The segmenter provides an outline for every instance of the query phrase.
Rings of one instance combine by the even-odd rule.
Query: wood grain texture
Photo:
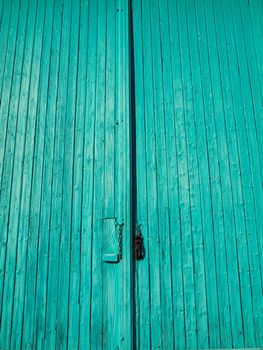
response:
[[[0,304],[0,350],[41,349],[109,349],[196,349],[263,348],[263,217],[263,136],[263,6],[261,0],[76,0],[0,0]],[[132,249],[132,234],[135,212],[143,233],[146,254],[144,260],[136,262],[135,276]],[[123,259],[116,264],[118,250],[118,223],[123,223]],[[112,254],[113,262],[103,261],[103,254]],[[132,4],[133,27],[129,25]]]
[[[134,39],[137,170],[137,223],[141,225],[145,241],[146,258],[136,264],[136,322],[137,330],[136,349],[254,348],[263,346],[262,279],[262,206],[263,202],[262,179],[262,134],[263,130],[262,89],[262,2],[237,0],[187,1],[133,0]]]
[[[129,9],[127,1],[59,0],[0,1],[0,61],[0,94],[1,99],[0,110],[0,177],[1,185],[0,208],[0,349],[6,350],[33,349],[131,349],[133,332],[131,326],[131,294],[130,173],[129,57]],[[118,254],[118,242],[116,222],[124,223],[123,240],[123,260],[117,264],[102,263],[102,253],[114,248]],[[102,243],[111,242],[111,247]],[[103,225],[109,221],[112,225]]]

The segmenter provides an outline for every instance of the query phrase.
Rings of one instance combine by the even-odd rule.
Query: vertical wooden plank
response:
[[[116,147],[118,151],[118,155],[116,158],[116,167],[117,179],[116,184],[117,196],[115,193],[116,201],[116,213],[118,218],[123,218],[124,225],[123,242],[123,264],[121,274],[122,285],[120,290],[122,310],[120,320],[120,348],[129,350],[135,348],[134,327],[130,327],[134,324],[134,296],[133,292],[134,284],[133,276],[134,272],[133,267],[133,238],[134,222],[132,222],[133,212],[132,202],[133,198],[132,157],[132,151],[133,143],[132,134],[131,107],[132,100],[131,99],[131,25],[131,5],[130,1],[124,0],[120,0],[115,3],[121,10],[116,20],[116,32],[118,33],[116,44],[116,69],[116,94],[116,112],[117,120],[121,122],[116,131]]]
[[[160,241],[158,235],[158,221],[157,190],[156,165],[156,149],[155,126],[155,119],[153,109],[154,102],[153,99],[154,94],[153,77],[152,26],[151,20],[153,15],[150,2],[145,0],[142,4],[142,24],[144,40],[147,44],[143,46],[144,72],[145,93],[144,97],[145,111],[145,131],[146,153],[146,161],[147,167],[145,168],[147,179],[147,230],[145,234],[149,241],[149,254],[150,276],[150,291],[149,295],[151,304],[150,309],[150,314],[151,330],[149,342],[151,348],[160,348],[162,343],[161,308],[160,273],[159,265],[160,263]],[[143,137],[143,135],[138,135],[138,138]]]
[[[64,76],[64,80],[62,86],[64,86],[63,95],[61,98],[65,105],[65,109],[62,110],[65,117],[64,151],[63,168],[63,187],[61,217],[61,232],[59,254],[59,272],[57,308],[57,323],[56,346],[59,348],[72,347],[73,341],[76,348],[78,345],[78,337],[71,337],[69,333],[69,324],[71,321],[69,312],[70,302],[70,297],[72,288],[70,270],[71,272],[71,258],[73,227],[74,223],[72,218],[73,194],[74,158],[74,141],[76,110],[75,112],[76,96],[76,90],[78,63],[78,43],[79,21],[79,5],[73,5],[72,1],[67,1],[64,5],[64,9],[65,23],[63,20],[63,30],[65,30],[65,47],[62,46],[61,55],[68,51],[67,61],[61,61],[63,71],[67,72]],[[78,329],[78,314],[76,309],[76,319],[73,321]]]
[[[14,76],[19,73],[19,68],[14,64],[18,62],[21,65],[19,58],[21,55],[21,47],[23,50],[23,26],[25,26],[26,20],[24,13],[21,9],[20,2],[17,1],[12,4],[10,11],[11,10],[9,26],[5,28],[8,33],[6,51],[6,55],[1,56],[5,59],[2,65],[1,95],[1,140],[3,140],[3,146],[0,150],[1,163],[0,161],[1,177],[1,182],[3,182],[4,160],[7,145],[8,129],[10,123],[8,118],[11,110],[12,110],[11,100],[12,92],[14,88],[13,81],[15,81]],[[21,74],[17,76],[21,79]],[[15,86],[19,84],[19,80],[18,82]],[[18,40],[19,37],[22,40]],[[2,88],[5,86],[5,89]],[[8,25],[6,22],[6,26]]]
[[[35,158],[33,175],[32,202],[39,206],[40,213],[38,223],[35,227],[38,235],[37,249],[36,276],[35,274],[36,281],[34,301],[33,346],[37,348],[44,348],[45,325],[46,285],[47,262],[48,240],[48,229],[50,194],[46,189],[51,187],[52,150],[54,118],[48,118],[50,111],[49,98],[51,91],[57,91],[50,81],[51,74],[54,74],[54,64],[51,60],[52,33],[54,16],[53,15],[54,6],[52,1],[47,1],[46,6],[46,11],[43,44],[43,52],[41,60],[40,85],[40,90],[38,100],[38,120],[36,132]],[[36,203],[38,196],[33,197],[36,187],[40,193],[39,204]],[[48,90],[51,85],[53,88],[49,93]],[[24,315],[24,324],[28,323]],[[28,305],[25,297],[24,306]],[[24,340],[26,338],[24,333]]]
[[[263,78],[262,57],[261,53],[262,51],[262,42],[260,39],[263,33],[261,23],[261,18],[262,10],[260,10],[259,5],[257,1],[254,1],[249,4],[249,10],[248,17],[249,15],[250,24],[252,27],[254,46],[256,57],[257,62],[258,78],[260,82],[260,86],[262,90],[262,86],[263,82],[262,80]]]
[[[86,39],[87,29],[85,22],[87,19],[87,3],[80,2],[80,7],[76,6],[72,16],[72,25],[76,26],[72,40],[77,45],[77,55],[75,51],[74,57],[78,55],[77,62],[74,62],[75,66],[77,65],[76,72],[76,85],[75,100],[75,107],[71,115],[75,114],[74,144],[73,167],[72,207],[72,222],[71,245],[70,268],[69,274],[70,278],[69,287],[69,291],[68,330],[68,348],[73,349],[80,346],[80,288],[81,268],[80,270],[81,242],[82,232],[81,227],[82,219],[81,210],[83,189],[82,185],[83,177],[83,164],[84,126],[84,114],[86,90],[85,87],[86,81],[87,43]],[[85,36],[85,42],[82,41]],[[78,28],[78,34],[76,31]]]
[[[5,24],[5,31],[7,31],[8,39],[5,57],[5,61],[9,61],[9,64],[3,67],[3,80],[5,83],[5,89],[1,90],[1,98],[0,111],[1,117],[0,121],[1,125],[0,132],[0,138],[2,141],[2,147],[0,147],[0,165],[1,183],[0,202],[2,210],[0,212],[0,226],[1,230],[0,259],[1,268],[0,277],[0,312],[2,316],[4,288],[5,272],[7,250],[8,230],[8,218],[10,199],[10,178],[13,149],[12,142],[14,138],[9,136],[15,131],[10,132],[10,127],[12,131],[12,109],[14,106],[11,102],[13,89],[16,87],[17,83],[12,84],[14,71],[18,71],[14,69],[21,69],[19,59],[16,58],[16,51],[21,56],[21,44],[17,43],[17,37],[19,33],[19,25],[20,3],[16,2],[11,8],[10,21],[9,25]]]
[[[43,167],[43,180],[41,204],[41,216],[39,230],[40,238],[38,248],[38,271],[37,269],[38,278],[36,292],[36,308],[35,315],[36,323],[35,328],[37,332],[36,342],[38,347],[44,348],[46,342],[50,342],[50,324],[49,322],[51,315],[48,315],[50,300],[48,300],[49,294],[48,277],[50,281],[49,268],[49,259],[52,253],[50,255],[50,243],[53,238],[52,235],[53,228],[51,222],[51,216],[52,198],[52,191],[54,180],[51,178],[55,168],[55,139],[57,123],[56,118],[56,100],[58,92],[58,85],[59,57],[60,44],[61,20],[60,4],[54,2],[54,9],[52,1],[47,3],[53,10],[52,23],[48,22],[48,26],[52,24],[51,28],[47,27],[47,30],[52,29],[51,38],[50,59],[47,60],[50,66],[48,70],[47,95],[43,95],[43,102],[47,101],[42,113],[46,114]],[[29,322],[25,316],[24,323]],[[49,43],[49,38],[47,35],[47,46]],[[49,52],[47,50],[47,58]],[[46,190],[48,187],[49,191]]]
[[[202,93],[199,86],[197,87],[194,81],[198,64],[197,56],[198,52],[195,22],[195,9],[192,3],[187,1],[185,11],[185,30],[186,34],[183,46],[187,46],[187,55],[182,56],[184,61],[182,78],[184,87],[185,103],[185,127],[187,147],[188,166],[189,178],[189,193],[190,213],[192,237],[193,273],[194,273],[195,293],[196,322],[197,332],[197,348],[208,348],[209,338],[208,330],[207,301],[207,291],[205,269],[204,237],[203,232],[204,228],[203,221],[203,216],[206,215],[202,212],[201,197],[201,178],[199,165],[201,161],[198,152],[197,130],[196,129],[198,114],[196,108],[198,102],[194,101],[199,97],[195,96]],[[204,141],[202,138],[200,141],[204,147]]]
[[[218,315],[213,319],[209,319],[211,329],[213,329],[213,338],[210,339],[210,346],[215,347],[219,346],[222,340],[229,337],[227,330],[224,326],[225,318],[229,319],[228,298],[228,292],[227,287],[228,283],[227,268],[227,263],[225,250],[224,233],[224,226],[222,208],[222,199],[220,181],[220,167],[218,157],[217,139],[214,118],[213,92],[211,82],[211,75],[210,62],[211,60],[209,51],[209,40],[207,36],[207,27],[205,13],[205,3],[200,6],[196,4],[197,29],[200,34],[199,41],[200,62],[202,78],[202,91],[204,98],[204,124],[206,128],[206,145],[208,153],[209,165],[209,172],[210,176],[209,181],[213,218],[214,251],[216,263],[217,283],[217,289],[215,290],[218,296]],[[208,198],[203,200],[209,200]]]
[[[261,342],[261,336],[260,332],[262,320],[257,317],[257,313],[262,314],[262,279],[260,270],[259,251],[257,233],[257,221],[255,209],[255,203],[259,195],[262,190],[261,182],[259,174],[260,174],[260,161],[258,153],[258,148],[257,137],[254,118],[252,116],[256,115],[258,111],[258,104],[254,100],[255,96],[258,96],[259,91],[257,78],[251,77],[251,67],[248,61],[246,45],[252,44],[245,40],[242,20],[242,16],[240,12],[240,7],[236,4],[231,2],[231,6],[234,37],[234,42],[236,53],[237,63],[240,79],[240,90],[242,98],[243,110],[239,115],[243,120],[245,127],[244,133],[239,136],[243,137],[240,143],[242,157],[240,158],[243,177],[243,192],[244,200],[245,220],[247,235],[248,252],[250,268],[254,319],[255,324],[256,340]],[[251,47],[251,54],[249,60],[254,61],[254,53]],[[246,55],[239,54],[242,49]],[[259,189],[254,193],[254,186]],[[237,16],[233,15],[238,12]],[[236,34],[239,30],[239,35]]]
[[[228,275],[229,300],[230,304],[230,318],[232,325],[233,344],[236,346],[242,346],[241,334],[243,325],[243,320],[241,300],[237,296],[240,292],[240,283],[239,260],[238,249],[236,246],[236,234],[234,224],[232,201],[231,195],[232,185],[229,173],[228,154],[229,152],[227,143],[225,139],[224,124],[220,124],[225,119],[216,117],[225,113],[222,103],[222,99],[220,91],[220,76],[217,52],[215,32],[211,19],[213,19],[213,12],[210,6],[205,6],[205,16],[207,25],[208,47],[210,59],[211,75],[211,85],[213,90],[215,130],[217,143],[219,166],[220,182],[222,203],[224,232],[226,237],[224,242]],[[223,341],[222,346],[229,343],[228,334],[223,337],[223,333],[221,337]],[[226,304],[226,301],[222,300],[222,305]],[[226,326],[222,325],[222,333]],[[222,322],[226,318],[222,315]]]
[[[262,9],[263,8],[259,9],[259,5],[256,1],[249,4],[249,19],[247,20],[252,27],[253,35],[253,41],[256,58],[258,79],[259,79],[259,87],[262,97],[263,83],[263,70],[262,57],[261,53],[263,49],[261,37],[262,37]],[[258,169],[262,175],[263,168],[262,151],[262,142],[263,140],[261,136],[262,132],[262,108],[258,104],[259,100],[255,100],[256,106],[254,115],[255,123],[255,131],[256,131],[259,150],[260,163],[256,162],[256,166],[253,165],[253,169]],[[260,214],[262,206],[260,198],[262,198],[259,191],[254,191],[257,198],[255,201],[255,209],[258,227],[258,238],[259,255],[261,270],[261,276],[262,274],[262,269],[263,263],[262,259],[263,239],[261,232],[261,222],[262,218]],[[248,58],[248,64],[253,66],[253,61],[251,62]],[[245,12],[247,11],[243,10],[243,16],[248,16]],[[258,344],[262,343],[259,340]],[[249,37],[247,41],[251,40]],[[254,190],[256,187],[254,184]],[[260,322],[256,320],[256,323]],[[255,317],[257,320],[258,316]]]
[[[177,141],[178,147],[179,193],[181,213],[182,247],[182,255],[184,287],[185,316],[186,318],[186,347],[197,348],[197,328],[196,309],[194,271],[194,253],[192,235],[191,193],[190,181],[191,171],[191,158],[193,151],[191,147],[192,140],[187,136],[187,121],[191,112],[192,105],[191,96],[191,84],[189,68],[189,54],[187,44],[188,40],[187,25],[187,21],[185,24],[185,7],[178,1],[176,10],[177,14],[176,18],[177,22],[178,40],[180,60],[180,72],[182,95],[182,114],[176,120],[178,131]]]
[[[82,222],[81,251],[81,273],[80,296],[80,349],[91,348],[91,312],[92,290],[92,257],[93,259],[92,248],[94,239],[93,236],[93,219],[94,199],[94,158],[93,156],[95,148],[96,98],[96,90],[92,87],[96,86],[97,72],[97,67],[96,63],[97,55],[98,22],[97,3],[90,0],[89,5],[88,27],[87,50],[87,66],[86,95],[85,114],[84,137],[84,149],[83,172],[83,187]]]
[[[3,15],[4,9],[4,2],[1,0],[0,5],[0,27],[2,24]]]
[[[106,218],[114,217],[115,205],[114,191],[115,187],[114,183],[115,177],[114,169],[115,171],[115,130],[118,126],[119,121],[117,120],[115,115],[116,101],[116,92],[113,96],[113,92],[116,86],[116,72],[115,74],[116,66],[116,35],[119,35],[116,31],[116,19],[121,11],[121,9],[113,3],[106,3],[105,13],[106,11],[106,36],[105,40],[106,44],[105,57],[105,78],[107,83],[105,85],[105,102],[104,125],[104,147],[105,151],[104,162],[104,168],[103,173],[105,174],[104,185],[104,211],[103,216]]]
[[[142,0],[133,1],[133,39],[132,48],[134,57],[134,76],[132,81],[135,94],[134,98],[135,102],[134,110],[136,114],[131,116],[135,119],[136,131],[135,129],[136,140],[133,140],[133,147],[136,147],[136,164],[132,164],[133,172],[136,170],[136,177],[137,199],[136,204],[137,224],[140,224],[144,239],[144,243],[146,254],[143,261],[138,261],[135,266],[136,280],[135,292],[136,312],[136,348],[150,348],[151,338],[151,324],[150,319],[151,311],[149,273],[151,268],[149,263],[150,259],[149,252],[148,212],[146,207],[147,203],[147,188],[148,190],[146,167],[147,167],[146,152],[145,98],[145,94],[144,55],[144,38],[143,21]]]
[[[116,93],[112,96],[112,92],[116,87],[116,69],[118,69],[116,63],[116,55],[118,55],[116,44],[116,35],[120,35],[116,30],[116,21],[121,14],[123,8],[114,3],[106,3],[106,37],[105,39],[107,44],[105,56],[105,66],[106,70],[105,75],[106,82],[105,95],[104,130],[104,168],[103,173],[105,174],[103,184],[104,195],[103,208],[103,224],[102,233],[103,239],[102,250],[102,254],[112,253],[117,255],[119,250],[118,241],[118,235],[119,227],[114,224],[122,224],[122,217],[117,217],[115,223],[115,195],[120,188],[115,191],[115,178],[118,186],[118,172],[115,174],[115,159],[118,155],[119,149],[115,147],[116,130],[119,126],[120,121],[117,118],[115,113],[116,109]],[[103,311],[102,317],[103,321],[103,349],[112,349],[120,347],[120,327],[121,309],[122,305],[120,291],[121,286],[120,281],[121,263],[109,263],[102,261],[102,285],[103,303],[102,307]]]
[[[75,115],[74,111],[75,83],[75,74],[76,67],[75,60],[72,60],[72,54],[77,58],[75,45],[78,45],[78,39],[73,35],[78,25],[78,18],[73,18],[73,6],[71,1],[67,1],[64,5],[63,22],[63,30],[65,34],[65,42],[62,35],[62,44],[61,55],[68,53],[66,61],[61,60],[62,68],[61,72],[64,77],[61,90],[61,102],[66,106],[62,110],[65,117],[64,144],[63,145],[64,150],[63,165],[60,165],[63,169],[62,181],[63,185],[62,196],[61,221],[59,248],[59,257],[58,288],[57,307],[56,330],[56,346],[59,348],[67,347],[69,340],[68,328],[69,316],[68,311],[70,299],[69,300],[70,286],[70,256],[71,246],[72,224],[72,185],[73,169],[74,125]],[[74,25],[71,24],[74,20]]]
[[[217,287],[216,264],[214,250],[214,244],[213,227],[211,198],[210,175],[210,169],[209,165],[210,159],[207,149],[207,137],[205,124],[204,111],[205,98],[202,87],[202,78],[200,66],[200,50],[198,45],[200,33],[197,29],[197,22],[195,6],[188,3],[188,20],[188,27],[190,59],[193,94],[193,107],[194,111],[193,117],[193,121],[196,137],[196,171],[198,171],[198,181],[200,189],[200,197],[194,200],[192,211],[193,225],[196,219],[197,231],[201,224],[202,232],[199,239],[202,241],[196,242],[196,250],[200,249],[199,257],[196,255],[195,264],[199,264],[198,260],[202,258],[202,249],[203,253],[205,277],[203,281],[206,295],[205,300],[203,295],[203,308],[207,307],[207,328],[204,323],[202,328],[198,328],[200,332],[204,332],[204,339],[198,338],[198,344],[200,347],[204,340],[206,345],[202,347],[209,347],[211,343],[216,342],[215,338],[218,336],[213,328],[218,318],[218,304]],[[198,223],[197,212],[200,206],[200,216],[201,222]],[[202,283],[197,281],[203,277],[200,272],[200,276],[196,276],[196,283]],[[200,284],[200,293],[202,288]],[[193,181],[195,177],[193,173]],[[194,194],[191,190],[193,198]],[[200,317],[202,312],[200,309]],[[198,194],[198,188],[196,190]]]
[[[262,170],[262,164],[263,160],[261,151],[262,147],[262,139],[260,136],[260,132],[263,128],[262,114],[262,106],[261,102],[263,97],[262,84],[262,55],[257,55],[262,49],[262,41],[254,35],[255,31],[253,25],[257,26],[258,22],[258,13],[251,12],[251,7],[253,6],[254,2],[250,4],[243,1],[240,2],[238,10],[240,27],[242,28],[242,35],[244,39],[246,63],[248,68],[249,79],[252,99],[253,103],[253,118],[249,118],[248,121],[252,127],[250,130],[251,134],[251,142],[257,145],[256,149],[257,149],[255,161],[258,164],[262,179],[263,175]],[[254,155],[252,152],[251,156],[253,160]],[[254,201],[257,201],[256,197]]]
[[[253,106],[253,118],[249,117],[250,114],[246,113],[246,121],[248,140],[250,152],[249,156],[251,165],[251,183],[250,183],[254,204],[252,208],[255,214],[256,236],[253,228],[250,239],[254,241],[249,245],[250,249],[251,262],[255,267],[256,272],[251,268],[251,277],[254,284],[254,291],[253,295],[257,294],[257,299],[255,300],[254,317],[257,330],[257,340],[261,345],[261,335],[258,329],[262,328],[260,317],[262,305],[261,291],[262,287],[262,268],[263,264],[262,253],[262,235],[260,234],[262,225],[262,218],[260,214],[260,209],[262,205],[262,200],[263,196],[262,189],[262,164],[262,139],[261,135],[263,128],[262,117],[262,104],[259,102],[263,100],[262,85],[262,78],[261,80],[259,61],[262,62],[262,56],[257,57],[257,51],[262,45],[262,41],[255,42],[252,22],[257,23],[257,18],[251,17],[250,12],[250,5],[242,1],[240,5],[239,16],[241,20],[240,26],[243,28],[242,32],[244,39],[246,57],[246,61],[248,68],[249,79]],[[255,243],[254,248],[250,247]]]
[[[245,345],[254,347],[254,331],[251,295],[251,291],[248,287],[250,284],[250,279],[248,271],[248,262],[246,250],[246,233],[244,229],[244,213],[240,200],[242,184],[240,177],[239,157],[237,145],[237,137],[233,106],[232,97],[232,90],[231,67],[227,49],[227,37],[225,32],[224,17],[222,9],[219,3],[214,2],[214,12],[215,26],[217,27],[219,23],[223,25],[222,30],[216,32],[219,64],[224,113],[224,125],[227,141],[230,175],[230,189],[222,192],[225,198],[230,191],[232,199],[225,199],[225,208],[232,202],[234,218],[235,229],[237,240],[237,245],[238,261],[240,280],[240,288],[242,307],[244,334]],[[235,313],[234,307],[230,312]],[[233,294],[230,289],[230,297]],[[236,319],[232,316],[232,322]],[[231,327],[235,328],[235,324]],[[235,337],[235,330],[233,334]]]
[[[120,338],[120,325],[119,321],[121,317],[121,309],[122,305],[120,295],[120,277],[121,261],[118,263],[110,263],[103,261],[103,316],[103,349],[111,349],[120,348],[121,339]],[[119,227],[116,224],[115,218],[105,218],[103,221],[103,247],[102,254],[109,253],[118,254],[118,231]]]
[[[96,73],[97,74],[96,78],[95,119],[95,130],[94,151],[93,155],[94,159],[94,181],[93,214],[93,234],[92,257],[91,265],[92,271],[91,281],[92,285],[91,306],[91,342],[90,346],[95,349],[99,349],[103,347],[103,316],[102,271],[101,257],[102,241],[102,236],[103,228],[102,224],[103,212],[103,207],[101,204],[103,203],[104,187],[103,187],[105,175],[103,171],[104,163],[104,124],[105,102],[105,86],[106,82],[105,67],[106,52],[105,48],[106,36],[106,1],[102,1],[98,3],[98,23],[97,42],[93,43],[97,45],[97,53],[96,64],[97,68]]]
[[[169,125],[169,133],[167,130],[168,140],[171,138],[172,143],[169,146],[169,150],[167,150],[170,161],[174,161],[171,164],[171,169],[175,168],[173,171],[171,181],[169,188],[169,195],[170,201],[169,206],[171,210],[170,213],[171,237],[172,250],[171,251],[173,264],[172,273],[174,308],[175,342],[175,346],[179,348],[186,348],[186,323],[184,297],[184,279],[183,274],[182,251],[181,207],[180,201],[179,162],[178,160],[180,151],[178,145],[178,140],[180,133],[178,126],[177,119],[181,118],[183,112],[182,103],[183,99],[181,82],[179,77],[181,76],[180,69],[181,65],[179,47],[180,47],[178,34],[174,27],[177,28],[178,24],[178,21],[176,17],[176,3],[167,1],[169,21],[168,23],[169,33],[169,42],[171,53],[171,68],[170,77],[173,96],[172,104],[173,122],[173,128]]]
[[[35,242],[30,246],[37,246],[37,230],[34,229],[38,224],[40,211],[39,210],[39,201],[41,191],[36,191],[38,184],[34,175],[33,169],[36,169],[35,156],[36,131],[38,120],[37,116],[38,106],[40,69],[43,41],[43,31],[45,16],[45,4],[38,2],[35,7],[31,6],[35,11],[31,15],[33,22],[35,19],[35,28],[32,35],[34,40],[32,54],[29,77],[28,78],[24,72],[22,76],[27,77],[28,83],[27,88],[22,88],[29,91],[27,98],[27,104],[24,111],[19,112],[27,122],[25,133],[23,169],[21,196],[20,218],[19,225],[16,272],[13,313],[11,341],[11,348],[20,348],[22,341],[22,335],[25,292],[26,288],[25,285],[27,261],[28,242]],[[34,265],[31,273],[36,276],[35,266]],[[29,317],[33,317],[34,311],[34,306],[33,307]],[[34,25],[30,25],[30,32],[34,29]],[[31,338],[28,343],[31,347],[32,341]],[[35,195],[32,199],[32,191]],[[31,302],[33,306],[34,303],[31,298]],[[35,277],[33,280],[35,284]]]
[[[0,38],[1,36],[0,45],[0,51],[2,54],[0,60],[0,78],[1,76],[0,84],[1,88],[0,89],[0,96],[2,96],[3,88],[4,77],[4,73],[6,68],[6,64],[8,60],[7,53],[8,43],[9,39],[9,35],[13,36],[12,30],[10,30],[11,17],[13,13],[12,9],[12,5],[15,5],[10,2],[6,2],[2,1],[1,23],[0,26]],[[2,132],[5,131],[4,129]]]
[[[22,72],[28,73],[28,67],[24,68],[24,56],[29,63],[30,53],[25,56],[25,40],[28,27],[28,2],[19,11],[18,26],[17,37],[22,38],[17,43],[12,71],[11,76],[6,76],[5,79],[10,79],[10,91],[6,91],[9,101],[3,105],[8,115],[7,134],[6,144],[4,149],[5,153],[2,182],[2,188],[6,189],[1,194],[1,198],[4,198],[4,202],[7,210],[3,211],[3,218],[1,218],[2,229],[4,240],[4,246],[5,248],[1,268],[3,272],[2,286],[1,291],[1,309],[2,315],[1,319],[0,344],[9,349],[13,306],[13,295],[16,265],[17,241],[17,232],[19,217],[20,195],[20,187],[21,181],[14,174],[22,175],[23,155],[23,148],[25,121],[18,113],[22,108],[22,112],[26,106],[24,97],[21,90],[21,86],[27,84],[27,79],[23,79]],[[29,52],[31,43],[29,39]],[[21,130],[17,129],[19,125]]]
[[[263,34],[262,29],[260,14],[263,11],[258,8],[258,1],[254,1],[249,4],[249,10],[247,16],[249,16],[248,22],[251,27],[253,34],[253,47],[255,51],[256,60],[257,68],[257,73],[259,81],[259,86],[262,95],[263,77],[263,70],[262,57],[261,53],[263,49],[263,44],[261,38]],[[262,118],[260,117],[262,113],[262,108],[260,111],[260,106],[258,106],[258,112],[254,115],[255,120],[257,136],[257,140],[259,144],[259,149],[262,150],[262,138],[257,130],[262,130]],[[261,175],[263,170],[263,165],[262,152],[258,152],[261,160],[261,166],[260,164],[261,171]],[[256,103],[260,102],[260,98]],[[244,13],[247,12],[243,10]],[[250,60],[248,62],[250,65]],[[243,9],[243,6],[240,8]]]
[[[159,214],[158,226],[160,245],[160,266],[161,288],[161,306],[162,328],[162,346],[167,349],[174,345],[173,312],[172,300],[171,271],[170,240],[169,213],[169,208],[167,204],[168,200],[167,177],[168,166],[167,161],[166,119],[164,94],[167,88],[166,81],[163,76],[164,66],[162,54],[163,42],[162,43],[160,23],[163,19],[160,13],[163,6],[160,1],[157,6],[153,7],[152,24],[153,44],[152,48],[153,52],[153,64],[155,68],[153,72],[154,87],[154,107],[156,142],[156,149],[157,175],[158,181],[157,185],[158,203],[158,216]]]
[[[61,243],[62,235],[62,227],[64,231],[65,229],[62,213],[63,205],[71,203],[68,201],[64,204],[63,192],[68,190],[63,181],[64,172],[63,163],[65,154],[70,154],[70,150],[66,153],[65,144],[66,134],[68,125],[66,120],[67,116],[69,99],[65,100],[65,96],[67,96],[67,88],[69,81],[69,63],[70,41],[70,29],[69,25],[71,17],[71,1],[64,1],[55,5],[55,16],[58,20],[60,39],[60,45],[57,52],[59,68],[58,73],[58,88],[56,101],[54,101],[55,107],[55,122],[54,147],[53,155],[54,159],[52,177],[51,197],[50,218],[50,227],[48,263],[47,288],[46,320],[45,324],[46,330],[45,348],[54,348],[56,343],[57,336],[59,329],[57,321],[58,314],[59,280],[59,264],[60,252],[64,250]],[[70,222],[69,220],[66,230],[70,230]],[[66,231],[68,240],[69,231]],[[63,292],[68,293],[68,288]],[[70,168],[65,171],[69,172]],[[60,12],[62,18],[60,19]]]

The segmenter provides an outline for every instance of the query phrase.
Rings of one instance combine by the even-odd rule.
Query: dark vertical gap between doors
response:
[[[131,150],[131,162],[130,166],[131,184],[131,240],[131,250],[132,248],[131,257],[131,281],[132,289],[131,293],[132,305],[132,318],[133,338],[133,342],[131,348],[134,350],[136,350],[136,298],[135,294],[136,292],[135,269],[134,248],[134,239],[136,226],[137,214],[137,190],[136,167],[136,119],[135,96],[135,79],[134,56],[134,37],[133,33],[134,28],[133,23],[133,1],[131,0],[129,2],[129,29],[130,51],[130,116],[131,138],[130,144]]]

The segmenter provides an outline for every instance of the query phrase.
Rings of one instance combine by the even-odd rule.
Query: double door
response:
[[[83,0],[25,0],[2,1],[0,5],[1,34],[0,41],[1,50],[0,161],[1,190],[0,203],[0,315],[0,349],[194,349],[259,348],[263,346],[263,312],[262,279],[263,257],[262,207],[263,201],[262,174],[263,129],[262,100],[263,47],[262,40],[263,7],[261,1],[225,0],[214,1],[166,0],[103,1]],[[135,252],[142,257],[135,261]]]

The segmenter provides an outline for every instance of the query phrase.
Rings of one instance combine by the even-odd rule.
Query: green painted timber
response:
[[[263,343],[263,29],[263,1],[257,0],[0,0],[0,293],[0,350],[104,349],[108,350],[155,349],[263,349]],[[133,262],[132,243],[135,224],[139,224],[144,238],[145,258],[139,261]]]
[[[0,350],[34,349],[131,349],[133,331],[131,327],[130,230],[130,188],[129,53],[128,28],[129,10],[127,1],[85,0],[0,0],[1,49],[0,62],[1,89],[0,126],[0,166],[1,186],[0,209]],[[117,264],[103,262],[103,254],[118,254],[118,230],[116,224],[124,222],[123,233],[123,259]]]
[[[146,253],[145,259],[136,264],[136,324],[137,328],[136,349],[152,349],[263,348],[263,297],[262,293],[263,251],[263,190],[262,186],[263,152],[263,1],[257,0],[133,0],[135,79],[137,206],[137,223],[141,225]]]

